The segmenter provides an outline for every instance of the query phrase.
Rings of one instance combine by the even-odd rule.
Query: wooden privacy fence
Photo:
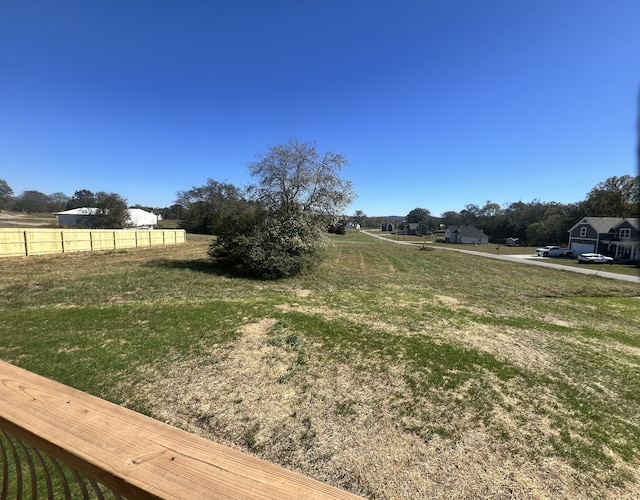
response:
[[[131,230],[109,229],[55,229],[33,228],[0,228],[0,257],[39,255],[61,253],[121,249],[186,243],[186,232],[182,230]]]
[[[244,499],[356,499],[360,497],[243,453],[202,438],[4,362],[0,361],[0,492],[0,498],[81,498]]]

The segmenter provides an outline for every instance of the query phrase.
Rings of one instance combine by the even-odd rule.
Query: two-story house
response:
[[[640,260],[640,218],[584,217],[570,229],[569,246],[576,254],[587,253],[599,253],[608,255],[619,261],[635,261]]]
[[[614,236],[608,243],[608,250],[615,260],[626,262],[627,261],[640,261],[640,218],[625,218],[613,228]]]

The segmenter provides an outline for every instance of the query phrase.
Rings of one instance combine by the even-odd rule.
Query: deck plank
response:
[[[355,499],[360,497],[249,455],[192,434],[4,362],[0,360],[0,427],[130,498],[199,499]]]

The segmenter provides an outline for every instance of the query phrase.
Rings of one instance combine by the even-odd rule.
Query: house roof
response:
[[[639,231],[640,231],[640,218],[630,217],[631,218],[626,218],[622,220],[617,224],[616,223],[616,227],[621,225],[626,222],[630,224],[633,228]]]
[[[79,215],[84,216],[95,215],[98,209],[96,208],[79,207],[81,208],[77,208],[55,213],[54,215]]]
[[[159,216],[141,209],[131,208],[127,210],[129,216],[127,223],[137,227],[142,226],[157,225]],[[92,208],[82,207],[55,213],[55,215],[93,216],[99,211],[97,208]]]
[[[464,226],[457,226],[459,227],[452,232],[456,232],[462,237],[470,237],[477,238],[488,237],[488,235],[482,230],[470,225],[466,225]]]
[[[569,231],[574,231],[572,230],[581,225],[586,224],[590,225],[598,233],[608,233],[613,227],[617,225],[623,221],[623,219],[618,217],[584,217],[582,219],[569,229]]]

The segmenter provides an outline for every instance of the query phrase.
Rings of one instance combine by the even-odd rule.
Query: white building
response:
[[[159,220],[162,220],[161,216],[150,212],[145,211],[141,209],[128,209],[129,214],[129,218],[126,223],[129,226],[137,228],[146,228],[151,229],[157,226]]]
[[[98,209],[93,208],[83,207],[56,213],[59,226],[63,227],[86,226],[90,225],[91,216],[95,215]],[[152,229],[157,226],[159,220],[162,220],[161,216],[139,209],[128,209],[129,217],[125,224],[128,227],[143,229]]]
[[[464,226],[458,226],[455,228],[447,228],[445,232],[445,241],[451,243],[474,244],[488,244],[489,237],[481,230],[469,225]]]

